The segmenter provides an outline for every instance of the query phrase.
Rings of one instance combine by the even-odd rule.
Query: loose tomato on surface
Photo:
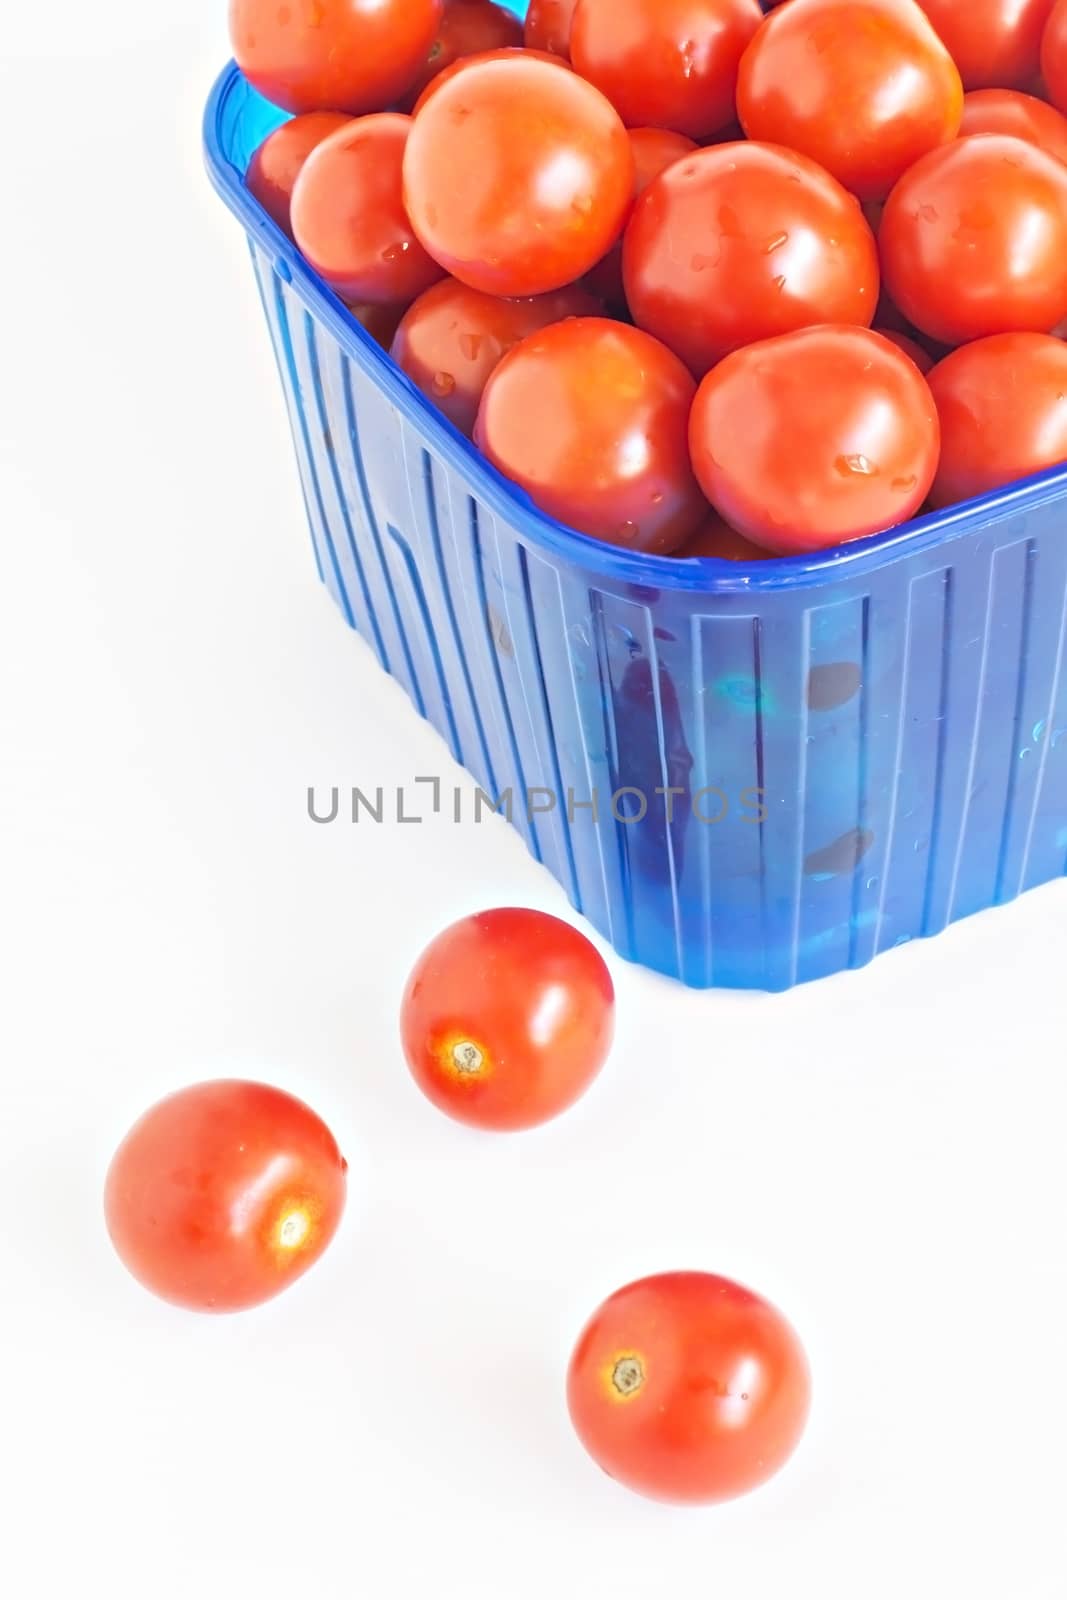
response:
[[[592,537],[637,550],[668,554],[696,530],[708,512],[691,470],[687,446],[687,421],[696,387],[687,369],[667,348],[641,330],[601,318],[573,318],[524,339],[497,367],[486,386],[475,428],[475,441],[491,463],[523,488],[545,513]]]
[[[635,202],[656,177],[674,161],[699,148],[691,139],[668,130],[652,128],[628,129],[628,136],[634,157],[635,173],[633,195]],[[622,260],[622,241],[618,240],[604,259],[593,268],[584,281],[586,288],[614,310],[626,310]]]
[[[1042,34],[1053,0],[922,0],[922,7],[958,65],[966,89],[1005,87],[1029,88],[1038,73]]]
[[[734,120],[738,62],[763,19],[757,0],[577,0],[570,37],[570,54],[574,69],[604,92],[629,127],[660,126],[699,140],[707,139]]]
[[[713,510],[704,525],[683,545],[672,553],[676,559],[709,558],[739,562],[746,562],[768,559],[770,553],[765,549],[754,544],[730,526]]]
[[[523,26],[516,16],[491,0],[445,0],[444,14],[427,59],[417,73],[402,102],[401,109],[411,110],[429,83],[454,62],[499,48],[522,47]]]
[[[236,62],[254,87],[270,101],[293,112],[332,110],[360,114],[384,109],[403,94],[426,59],[441,21],[443,0],[285,0],[230,0],[230,38]]]
[[[938,461],[938,419],[930,390],[912,359],[879,334],[853,327],[823,325],[749,346],[725,358],[701,383],[690,421],[690,444],[696,477],[716,509],[736,530],[780,555],[814,551],[885,530],[911,518],[926,498]]]
[[[309,156],[295,182],[291,209],[292,225],[297,244],[312,267],[346,301],[376,305],[407,304],[445,274],[442,268],[427,254],[414,233],[402,200],[402,160],[412,124],[411,118],[394,112],[356,119],[321,143]]]
[[[989,134],[960,140],[923,157],[901,180],[888,198],[878,236],[885,286],[899,309],[921,332],[948,346],[1000,332],[1050,330],[1067,314],[1067,167],[1032,144],[1009,136]]]
[[[617,1291],[597,1309],[580,1336],[567,1373],[567,1401],[573,1425],[586,1450],[607,1474],[644,1496],[677,1503],[713,1503],[736,1497],[761,1485],[785,1464],[800,1441],[810,1409],[811,1385],[807,1360],[797,1334],[777,1309],[761,1297],[730,1280],[704,1272],[669,1272],[641,1279]]]
[[[576,0],[530,0],[526,15],[524,30],[524,40],[527,48],[550,53],[569,60],[569,42]]]
[[[914,362],[922,374],[927,374],[934,365],[934,357],[911,336],[897,329],[875,326],[872,330],[891,342]]]
[[[1013,136],[1033,144],[1067,165],[1067,118],[1053,106],[1032,95],[1013,90],[996,88],[974,91],[966,95],[960,137],[991,133]]]
[[[978,496],[1015,480],[1067,461],[1067,347],[1058,338],[1036,333],[1011,333],[973,342],[950,354],[931,371],[928,381],[939,413],[942,439],[940,465],[929,497],[935,506],[946,506]]]
[[[263,1302],[287,1287],[319,1258],[336,1231],[345,1203],[346,1165],[328,1128],[306,1104],[281,1090],[253,1082],[220,1079],[184,1089],[157,1103],[137,1121],[117,1150],[107,1174],[104,1201],[107,1230],[124,1265],[143,1286],[164,1299],[190,1309],[221,1312],[241,1310]]]
[[[575,281],[599,261],[617,237],[632,200],[633,158],[625,129],[607,100],[574,72],[517,51],[511,59],[476,60],[434,90],[418,109],[404,159],[404,197],[417,237],[449,273],[476,289],[507,296],[527,296],[552,291]]]
[[[1041,76],[1049,99],[1062,112],[1067,114],[1067,0],[1056,0],[1043,33],[1040,57]]]
[[[434,1104],[458,1121],[497,1131],[518,1130],[545,1122],[570,1106],[590,1085],[608,1055],[614,1031],[614,990],[608,969],[597,951],[574,927],[546,914],[528,909],[500,908],[469,916],[443,931],[419,957],[407,982],[401,1009],[401,1036],[405,1056],[417,1084]]]
[[[451,279],[430,288],[407,312],[400,323],[391,350],[392,357],[419,388],[461,431],[471,437],[480,401],[490,375],[509,350],[530,334],[570,316],[595,316],[600,308],[592,296],[576,286],[524,301],[490,296]]]
[[[297,177],[311,151],[327,137],[352,121],[345,113],[312,112],[292,119],[274,130],[253,153],[246,174],[246,186],[259,203],[286,234],[292,237],[290,209],[293,188]]]
[[[833,178],[806,157],[770,145],[739,143],[708,148],[672,165],[651,184],[637,204],[624,236],[623,257],[627,300],[635,322],[670,346],[699,377],[725,354],[750,342],[824,321],[870,324],[879,295],[877,245],[856,201]]]
[[[862,200],[883,200],[899,177],[925,152],[956,137],[962,112],[963,90],[958,69],[914,0],[794,0],[768,18],[742,59],[737,90],[738,115],[748,137],[783,145],[810,156]]]

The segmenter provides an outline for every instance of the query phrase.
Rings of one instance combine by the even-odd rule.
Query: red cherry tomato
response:
[[[575,70],[595,84],[614,104],[628,127],[659,126],[702,140],[715,134],[734,118],[738,62],[763,19],[757,0],[578,0],[569,44]]]
[[[1067,118],[1052,106],[1032,95],[1013,90],[985,89],[966,94],[960,137],[991,133],[1013,136],[1033,144],[1067,165]]]
[[[417,386],[463,433],[472,436],[480,400],[491,373],[511,348],[532,333],[568,317],[596,315],[599,308],[594,298],[576,286],[533,299],[511,300],[490,296],[450,279],[431,288],[407,311],[398,328],[390,354]]]
[[[456,60],[431,79],[416,101],[413,114],[417,115],[433,95],[462,71],[489,60],[511,60],[520,54],[525,59],[534,59],[558,66],[568,71],[572,70],[569,63],[562,58],[550,53],[525,49],[520,52],[515,46],[496,50],[482,52]]]
[[[526,15],[524,37],[527,48],[550,53],[569,60],[570,55],[569,46],[572,23],[576,0],[530,0]]]
[[[780,554],[814,551],[882,531],[910,518],[925,501],[938,461],[938,421],[930,390],[914,362],[883,337],[866,329],[824,325],[765,341],[729,355],[703,380],[691,416],[690,441],[694,470],[709,499],[730,524],[756,542]]]
[[[270,101],[293,112],[332,110],[360,114],[386,108],[403,94],[426,59],[441,21],[443,0],[285,0],[230,0],[230,38],[237,64],[256,89]]]
[[[786,1463],[800,1441],[809,1412],[811,1383],[807,1360],[796,1333],[780,1312],[760,1296],[725,1278],[702,1272],[670,1272],[639,1280],[617,1291],[598,1308],[580,1335],[566,1379],[571,1420],[584,1447],[605,1472],[629,1488],[652,1498],[680,1503],[710,1503],[732,1498],[760,1486]]]
[[[664,129],[642,128],[627,130],[635,163],[634,200],[640,197],[655,178],[674,161],[698,148],[696,144],[685,136]],[[626,304],[622,262],[622,241],[618,240],[606,257],[586,276],[585,286],[602,301],[613,309],[626,310]]]
[[[292,119],[275,129],[254,152],[246,173],[246,186],[283,232],[292,237],[290,210],[292,191],[297,177],[311,151],[327,137],[351,121],[345,113],[313,112]]]
[[[1047,92],[1047,96],[1060,111],[1067,114],[1067,0],[1056,0],[1043,33],[1040,56],[1041,77]]]
[[[589,270],[615,241],[632,200],[633,159],[625,130],[605,97],[576,74],[520,51],[508,59],[479,59],[440,86],[418,109],[404,159],[404,196],[415,231],[425,247],[455,278],[487,293],[525,297],[561,288]]]
[[[901,311],[919,330],[943,344],[955,345],[996,332],[1050,330],[1067,312],[1067,168],[1036,146],[1013,137],[990,134],[961,140],[926,155],[903,177],[888,199],[878,237],[886,288]]]
[[[707,558],[739,562],[745,562],[769,559],[769,551],[756,545],[728,525],[716,512],[712,511],[704,525],[683,545],[672,553],[677,559]]]
[[[651,184],[637,204],[625,234],[623,252],[626,295],[634,320],[673,349],[699,377],[726,353],[756,340],[822,321],[870,324],[878,298],[879,280],[876,244],[857,203],[834,179],[807,158],[773,146],[739,143],[706,149],[672,165]]]
[[[687,421],[695,390],[693,379],[677,357],[647,334],[622,324],[598,318],[578,318],[559,323],[525,339],[497,366],[486,387],[475,429],[475,441],[494,465],[526,490],[542,511],[594,538],[640,550],[667,554],[696,530],[708,510],[692,474],[687,449]]]
[[[406,304],[444,275],[441,267],[426,253],[413,231],[403,206],[401,177],[404,152],[412,125],[411,118],[393,112],[356,119],[319,145],[308,158],[297,179],[293,193],[291,213],[295,241],[311,265],[338,294],[347,301],[381,305]]]
[[[496,49],[522,47],[523,25],[515,15],[489,0],[445,0],[445,8],[439,29],[428,56],[404,98],[401,109],[411,110],[429,83],[454,62]]]
[[[908,334],[894,328],[881,327],[875,326],[872,330],[891,342],[912,360],[923,375],[927,374],[934,365],[934,360],[930,353]]]
[[[964,94],[957,69],[919,7],[910,0],[796,0],[768,18],[742,60],[736,99],[741,122],[750,138],[778,143],[807,154],[863,200],[882,200],[900,176],[925,152],[957,137]]]
[[[1005,87],[1029,88],[1038,71],[1042,34],[1053,0],[922,0],[922,7],[958,65],[966,89]]]
[[[950,354],[933,369],[928,380],[939,412],[942,443],[940,464],[929,498],[937,508],[967,500],[1067,460],[1067,347],[1059,339],[1036,333],[1008,333],[973,342]]]
[[[589,941],[570,925],[542,912],[506,907],[464,918],[441,933],[421,955],[410,975],[402,1002],[401,1031],[404,1053],[417,1084],[436,1106],[461,1122],[498,1131],[528,1128],[555,1117],[580,1097],[598,1073],[611,1047],[614,1025],[614,988],[606,965]]]
[[[167,1301],[195,1310],[231,1312],[259,1304],[283,1290],[316,1261],[334,1236],[344,1208],[347,1167],[327,1126],[303,1102],[280,1090],[252,1082],[223,1079],[186,1088],[160,1101],[142,1116],[120,1144],[107,1173],[104,1200],[107,1228],[122,1262],[143,1286]]]

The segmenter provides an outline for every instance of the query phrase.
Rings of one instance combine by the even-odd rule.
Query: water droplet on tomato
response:
[[[453,393],[456,387],[455,378],[450,374],[442,371],[434,374],[431,383],[433,393],[438,396],[445,397]]]
[[[835,461],[835,467],[838,473],[844,477],[848,477],[852,475],[869,476],[877,475],[878,469],[862,452],[838,456]]]

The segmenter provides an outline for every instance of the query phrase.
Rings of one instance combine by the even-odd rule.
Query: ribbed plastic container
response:
[[[341,610],[491,798],[512,796],[512,820],[579,909],[622,955],[693,985],[780,989],[870,961],[874,956],[1067,871],[1067,674],[1063,667],[1067,586],[1067,470],[1061,469],[896,532],[824,555],[748,565],[670,561],[610,548],[571,532],[541,514],[438,415],[316,277],[250,197],[241,179],[253,149],[284,116],[257,96],[232,65],[214,85],[205,122],[207,166],[215,186],[246,231],[287,403],[319,572]]]

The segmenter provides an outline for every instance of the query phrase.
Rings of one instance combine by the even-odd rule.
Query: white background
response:
[[[1066,891],[1062,882],[853,974],[779,997],[690,993],[618,963],[619,1044],[597,1087],[572,1114],[528,1137],[478,1137],[442,1119],[413,1089],[396,1047],[396,1004],[408,963],[439,926],[482,904],[524,902],[569,915],[562,895],[504,824],[314,827],[305,816],[306,785],[403,783],[420,771],[466,782],[318,589],[278,387],[241,236],[201,174],[198,119],[211,78],[227,54],[222,0],[6,7],[0,70],[4,233],[0,405],[2,839],[0,1005],[0,1591],[14,1600],[105,1594],[109,1600],[607,1598],[1064,1600],[1067,1411],[1064,972]],[[776,1299],[805,1336],[817,1400],[803,1449],[769,1488],[723,1509],[681,1512],[637,1500],[598,1473],[570,1434],[562,1378],[576,1330],[601,1297],[634,1276],[677,1265],[723,1270]],[[168,1089],[215,1074],[257,1075],[301,1093],[331,1123],[352,1165],[351,1203],[338,1241],[301,1285],[261,1311],[223,1320],[178,1313],[144,1294],[113,1257],[101,1223],[100,1186],[111,1151],[135,1115]]]

